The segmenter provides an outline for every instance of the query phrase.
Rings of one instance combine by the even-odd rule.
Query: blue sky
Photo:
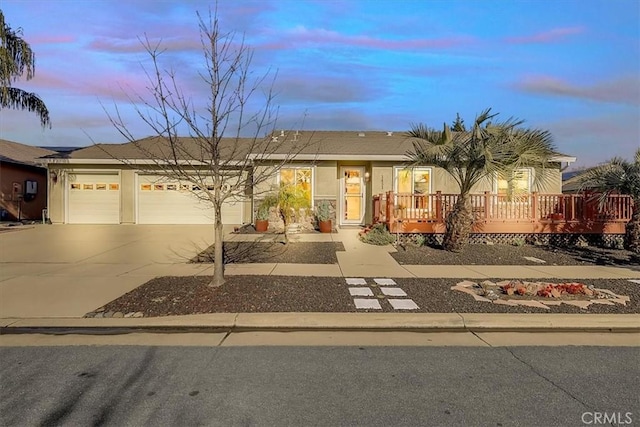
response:
[[[587,166],[618,156],[629,158],[640,145],[640,2],[636,0],[474,1],[394,0],[317,0],[221,0],[218,7],[222,29],[244,33],[247,42],[255,51],[253,66],[257,73],[277,69],[278,128],[298,127],[305,112],[304,129],[329,130],[407,130],[413,122],[440,128],[460,114],[468,124],[484,108],[491,107],[502,116],[524,119],[527,125],[551,130],[558,150],[579,158],[575,166]],[[204,63],[199,45],[196,11],[206,12],[211,2],[140,0],[123,1],[3,0],[1,7],[9,26],[23,28],[23,36],[36,54],[36,75],[31,81],[19,80],[14,86],[39,94],[49,108],[53,129],[41,129],[34,113],[0,110],[0,137],[37,146],[82,146],[97,142],[125,142],[110,123],[102,106],[113,112],[115,103],[128,115],[132,109],[123,90],[145,93],[145,77],[141,67],[150,65],[138,38],[146,34],[153,41],[162,39],[167,51],[166,58],[178,72],[178,79],[186,87],[194,87],[194,78]],[[136,136],[148,136],[152,132],[130,114],[130,128]]]

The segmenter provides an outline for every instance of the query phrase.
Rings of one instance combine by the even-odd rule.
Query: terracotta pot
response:
[[[255,226],[256,232],[266,232],[268,228],[269,221],[267,220],[255,220]]]
[[[328,221],[318,221],[319,228],[320,232],[325,233],[331,233],[332,231],[332,221],[330,220],[326,220]]]

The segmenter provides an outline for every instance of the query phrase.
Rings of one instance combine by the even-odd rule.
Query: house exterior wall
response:
[[[314,174],[314,199],[334,200],[338,198],[339,194],[339,190],[338,181],[339,177],[338,164],[336,161],[322,161],[316,163]]]
[[[372,199],[374,195],[394,190],[395,168],[402,166],[402,162],[330,161],[317,161],[313,165],[309,162],[291,162],[292,166],[313,166],[313,183],[314,205],[323,199],[332,202],[334,207],[339,206],[340,192],[340,166],[363,166],[370,175],[370,180],[366,183],[365,206],[365,223],[372,222]],[[49,178],[49,217],[53,223],[65,223],[66,176],[73,173],[118,171],[120,175],[120,196],[121,222],[129,224],[136,222],[136,193],[137,187],[136,170],[121,165],[63,164],[49,164],[49,170],[56,173],[58,178],[55,182]],[[265,193],[277,188],[278,182],[276,173],[271,178],[259,184],[253,189],[246,192],[247,198],[243,203],[243,222],[248,223],[253,222],[254,211],[256,207],[253,199],[259,200]],[[431,192],[439,191],[446,194],[455,194],[459,192],[458,184],[444,169],[431,167]],[[544,193],[561,193],[561,173],[559,168],[546,169],[547,179],[540,181],[545,184],[535,190]],[[45,201],[30,214],[36,219],[41,218],[41,211],[46,205],[46,187],[47,173],[43,170],[38,184],[39,194]],[[476,186],[472,192],[479,193],[486,191],[493,192],[494,187],[493,180],[487,178]],[[267,167],[257,165],[256,174],[262,173]],[[5,169],[3,164],[3,194],[5,193],[4,182]]]
[[[48,212],[51,222],[55,224],[64,223],[64,204],[65,198],[64,194],[66,179],[66,171],[57,165],[49,165],[49,171],[56,174],[57,178],[55,179],[49,178],[49,185],[48,190],[49,194],[48,207]]]
[[[65,211],[67,204],[65,199],[68,195],[66,189],[70,181],[70,177],[76,173],[102,173],[115,172],[119,173],[120,189],[120,216],[122,224],[136,224],[137,187],[138,183],[136,178],[138,173],[153,173],[153,171],[145,168],[144,172],[120,165],[68,164],[49,164],[49,172],[56,172],[57,180],[49,179],[49,194],[48,209],[51,222],[61,224],[66,222]],[[243,222],[251,222],[252,218],[251,208],[252,204],[251,197],[243,201]],[[46,179],[42,184],[46,189]]]
[[[120,191],[121,222],[125,224],[133,224],[136,220],[136,187],[135,170],[121,170],[120,177],[121,193]]]
[[[42,210],[46,208],[47,200],[47,169],[31,166],[4,162],[0,162],[0,208],[4,213],[2,220],[16,220],[21,219],[38,220],[42,220]],[[34,199],[29,201],[23,200],[17,196],[24,196],[24,187],[27,180],[33,181],[37,182],[37,193]],[[19,184],[20,192],[15,194],[14,190],[14,183]]]
[[[49,164],[48,169],[50,172],[54,172],[57,177],[55,180],[49,177],[49,191],[48,212],[51,222],[55,224],[61,224],[66,222],[65,213],[66,207],[67,187],[75,173],[118,173],[120,176],[120,201],[121,223],[133,223],[135,219],[135,183],[127,180],[135,175],[133,170],[125,169],[119,165],[96,165],[88,163],[86,164]],[[123,175],[128,177],[123,179]]]
[[[371,186],[372,194],[378,194],[390,191],[394,191],[395,168],[404,166],[398,162],[372,162],[371,167]],[[458,185],[451,175],[442,168],[431,166],[431,191],[434,193],[438,191],[445,194],[457,194],[460,190]],[[538,186],[532,189],[540,193],[558,194],[562,192],[562,185],[561,172],[558,166],[545,169],[545,178],[540,181]],[[472,188],[472,193],[494,192],[494,180],[490,178],[485,178]]]

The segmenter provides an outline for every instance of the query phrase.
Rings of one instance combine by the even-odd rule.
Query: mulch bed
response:
[[[232,242],[225,242],[223,247],[225,264],[232,263],[294,263],[317,264],[337,264],[336,251],[345,251],[344,245],[340,242],[290,242],[286,244],[279,242]],[[191,262],[198,263],[213,263],[213,245],[197,255]]]
[[[398,247],[398,252],[391,254],[400,265],[536,265],[536,262],[527,260],[523,257],[533,257],[546,261],[545,265],[603,265],[623,267],[640,267],[640,257],[629,251],[623,250],[600,248],[591,246],[585,247],[561,247],[525,245],[521,246],[503,245],[487,245],[483,244],[469,245],[460,253],[449,252],[432,246],[419,246],[409,244]]]
[[[102,307],[99,311],[128,313],[141,312],[145,317],[207,313],[246,312],[361,312],[365,310],[356,310],[345,279],[340,277],[243,276],[230,276],[223,286],[216,288],[208,288],[209,276],[186,277],[162,277],[154,279]],[[453,285],[465,279],[424,279],[402,278],[394,280],[418,306],[418,310],[407,312],[438,313],[456,312],[470,313],[640,313],[640,285],[623,279],[607,280],[577,280],[582,283],[610,290],[618,294],[628,296],[632,299],[626,306],[620,305],[611,306],[594,304],[585,310],[564,304],[553,306],[548,310],[529,307],[511,307],[476,301],[468,295],[450,289]],[[372,279],[367,279],[368,284],[380,301],[383,312],[401,312],[392,308]],[[376,313],[381,310],[369,310]]]

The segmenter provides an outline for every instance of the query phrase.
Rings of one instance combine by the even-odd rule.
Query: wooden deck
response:
[[[475,217],[473,232],[480,233],[568,233],[621,234],[625,232],[625,225],[630,220],[632,212],[632,200],[630,196],[611,195],[601,210],[595,194],[545,194],[533,193],[529,195],[510,198],[486,192],[482,194],[472,194],[471,201]],[[374,196],[373,203],[374,222],[384,222],[390,231],[396,233],[445,233],[445,217],[452,209],[458,196],[454,194],[443,194],[439,192],[432,194],[406,194],[389,192]]]

